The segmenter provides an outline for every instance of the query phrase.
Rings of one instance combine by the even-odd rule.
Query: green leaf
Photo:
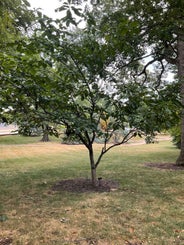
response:
[[[81,11],[80,13],[81,9],[78,9],[72,6],[71,8],[74,12],[76,15],[81,17],[82,15]]]
[[[57,10],[55,11],[60,12],[64,11],[69,7],[67,5],[62,5],[61,7],[57,8]]]

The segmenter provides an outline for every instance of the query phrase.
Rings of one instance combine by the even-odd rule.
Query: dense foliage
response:
[[[146,17],[140,13],[140,18],[133,12],[135,5],[124,4],[120,1],[119,5],[113,6],[108,8],[108,4],[103,4],[106,12],[100,13],[98,7],[84,10],[86,15],[82,14],[74,4],[70,6],[69,1],[59,10],[66,10],[66,15],[63,19],[55,21],[40,14],[37,25],[30,35],[20,35],[20,39],[12,42],[11,49],[15,52],[6,52],[1,55],[1,69],[2,87],[0,91],[1,95],[1,116],[11,115],[11,120],[18,123],[24,129],[43,127],[48,133],[57,134],[57,130],[47,125],[61,125],[65,127],[67,136],[76,139],[84,144],[88,148],[93,183],[96,184],[96,170],[104,154],[114,147],[124,143],[136,136],[151,135],[163,129],[167,129],[176,124],[180,115],[180,99],[178,95],[180,86],[178,82],[170,84],[165,80],[161,80],[167,62],[165,45],[163,48],[164,54],[159,53],[158,46],[154,44],[154,35],[149,33],[142,33],[143,29],[148,30],[151,20],[147,20],[147,26],[143,24]],[[95,158],[93,146],[96,139],[100,139],[103,144],[100,154]],[[155,62],[159,65],[160,73],[149,72],[147,67]],[[84,27],[80,28],[71,13],[81,17],[85,23]],[[118,131],[123,133],[113,144],[108,144]],[[152,58],[145,66],[143,61],[146,55]],[[150,53],[147,55],[145,47],[150,47]],[[174,53],[169,53],[169,59],[174,58]],[[141,3],[146,5],[146,0]],[[126,12],[121,10],[126,7]],[[158,43],[161,49],[162,45]]]

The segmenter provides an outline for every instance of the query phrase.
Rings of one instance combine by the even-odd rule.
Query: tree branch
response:
[[[126,134],[121,142],[114,144],[107,148],[106,147],[107,142],[104,142],[104,147],[103,147],[99,156],[95,164],[95,167],[96,169],[99,164],[101,160],[101,159],[105,153],[106,153],[111,149],[115,147],[123,144],[127,142],[132,138],[135,137],[135,133],[139,132],[139,130],[135,129],[131,129],[133,130],[130,130],[128,134]]]

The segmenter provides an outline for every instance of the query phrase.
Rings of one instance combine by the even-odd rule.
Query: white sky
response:
[[[59,17],[61,14],[62,13],[57,13],[54,11],[56,8],[61,6],[61,2],[58,1],[60,0],[28,0],[31,5],[32,8],[39,8],[43,9],[41,10],[42,12],[50,17],[55,18]]]

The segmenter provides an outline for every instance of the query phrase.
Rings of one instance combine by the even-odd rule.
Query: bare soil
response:
[[[184,166],[179,166],[175,164],[171,163],[146,163],[145,166],[149,167],[162,169],[167,170],[179,171],[184,170]]]
[[[88,192],[107,192],[114,191],[118,189],[118,183],[112,180],[106,180],[100,179],[95,187],[92,183],[90,179],[85,179],[79,178],[77,179],[70,179],[62,180],[56,183],[52,188],[53,191],[64,191],[81,193]]]
[[[13,240],[14,239],[10,238],[6,237],[8,238],[3,238],[1,239],[0,237],[0,245],[11,245],[13,241]]]

